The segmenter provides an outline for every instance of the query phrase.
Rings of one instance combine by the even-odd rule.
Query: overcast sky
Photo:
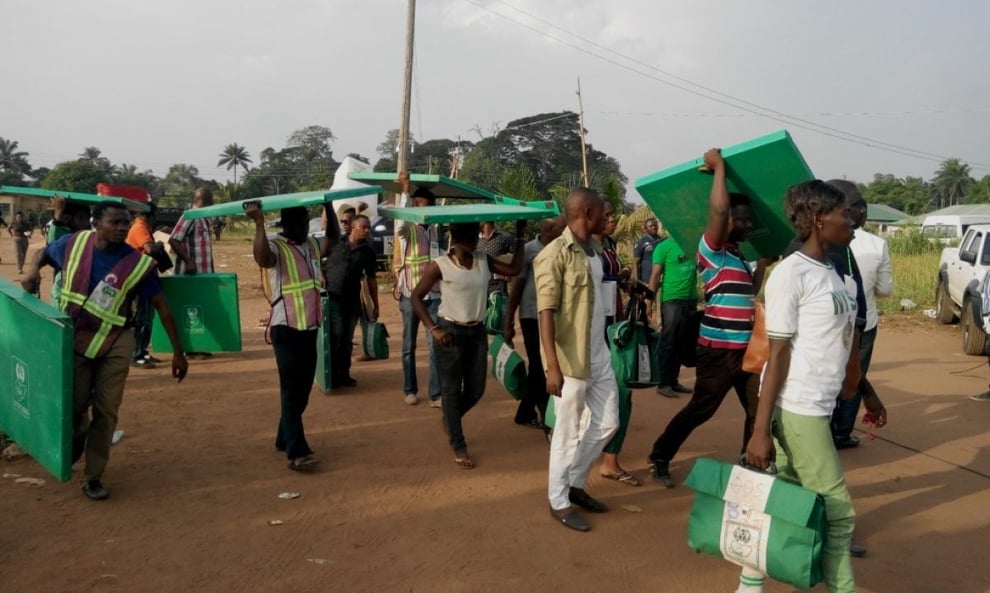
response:
[[[782,128],[788,129],[817,177],[869,181],[876,172],[930,179],[943,157],[958,157],[969,163],[976,178],[990,174],[990,2],[958,0],[709,1],[623,0],[419,0],[417,7],[416,70],[411,129],[416,139],[451,138],[479,139],[474,131],[537,113],[577,109],[576,80],[581,77],[588,141],[619,161],[630,181],[700,155],[707,147],[731,145]],[[72,159],[86,146],[98,146],[113,163],[129,162],[163,175],[173,162],[194,163],[204,178],[229,178],[215,163],[225,143],[238,142],[255,157],[266,147],[282,148],[291,131],[315,123],[333,129],[337,158],[354,151],[376,160],[375,148],[399,122],[407,0],[4,0],[0,6],[5,58],[0,63],[0,137],[19,141],[35,167]],[[758,115],[769,110],[803,119],[786,123]],[[921,159],[898,153],[930,153]]]

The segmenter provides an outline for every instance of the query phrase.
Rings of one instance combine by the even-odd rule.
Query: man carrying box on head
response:
[[[131,219],[124,206],[113,202],[100,202],[93,210],[95,230],[80,232],[60,238],[38,254],[22,284],[28,292],[36,293],[40,279],[39,267],[48,264],[63,273],[59,307],[72,317],[74,326],[73,411],[73,461],[86,455],[84,494],[93,501],[109,498],[109,492],[101,481],[108,462],[112,436],[115,429],[134,344],[130,313],[133,300],[138,297],[146,298],[157,311],[173,348],[172,375],[180,381],[187,375],[187,362],[183,354],[174,320],[153,270],[155,261],[127,245],[125,241]]]

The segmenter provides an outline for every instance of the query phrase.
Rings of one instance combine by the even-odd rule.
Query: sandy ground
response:
[[[0,478],[0,592],[406,592],[728,592],[735,589],[738,569],[724,561],[692,552],[686,545],[686,524],[693,493],[683,485],[668,491],[648,481],[638,489],[593,476],[587,488],[611,506],[610,513],[589,517],[594,529],[586,535],[568,530],[549,518],[546,497],[547,446],[541,433],[513,425],[514,402],[490,379],[485,398],[466,419],[466,433],[478,467],[473,472],[456,469],[439,427],[439,410],[402,403],[398,311],[386,295],[382,315],[391,332],[391,360],[354,363],[358,387],[326,396],[315,389],[305,418],[309,440],[323,462],[313,475],[290,472],[272,444],[279,412],[274,357],[255,323],[265,310],[246,239],[226,238],[217,245],[218,271],[239,272],[244,351],[192,362],[187,381],[175,385],[165,368],[131,371],[121,417],[124,439],[115,447],[105,482],[113,494],[107,502],[91,503],[79,492],[79,466],[71,483],[57,483],[29,458],[0,464],[0,472],[47,479],[41,488]],[[987,388],[986,361],[960,354],[958,329],[938,326],[920,315],[883,321],[870,376],[887,404],[891,421],[877,439],[841,454],[857,509],[857,538],[869,547],[869,557],[854,561],[860,592],[990,592],[986,555],[990,520],[990,405],[966,398]],[[681,482],[699,455],[731,460],[739,449],[742,412],[731,395],[713,420],[693,433],[673,465],[674,478]],[[653,440],[683,403],[640,389],[621,461],[646,479],[646,456]],[[16,279],[11,240],[0,237],[0,276]],[[792,587],[771,583],[769,592],[793,591]],[[420,356],[420,382],[426,384],[425,357]],[[281,500],[279,493],[300,492],[298,500]]]

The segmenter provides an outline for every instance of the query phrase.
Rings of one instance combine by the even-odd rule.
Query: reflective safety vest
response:
[[[402,285],[403,294],[410,292],[417,286],[427,266],[432,260],[431,248],[433,243],[437,243],[437,248],[439,252],[439,238],[436,228],[410,223],[407,228],[407,235],[402,261],[400,281]],[[431,292],[439,292],[439,282],[431,288]]]
[[[322,321],[321,295],[322,279],[319,265],[320,249],[318,242],[312,238],[307,239],[312,252],[308,253],[282,238],[277,238],[272,241],[279,251],[279,296],[270,304],[273,308],[280,303],[284,308],[287,326],[300,330],[304,330],[319,326]]]
[[[59,306],[74,320],[74,348],[77,353],[91,359],[105,355],[126,325],[128,298],[140,281],[152,272],[155,262],[152,258],[137,251],[133,251],[122,257],[106,276],[90,291],[90,282],[96,238],[94,231],[77,232],[68,242],[63,265]]]

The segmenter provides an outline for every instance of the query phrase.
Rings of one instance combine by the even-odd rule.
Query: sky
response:
[[[666,0],[419,0],[416,7],[416,50],[411,132],[420,141],[436,138],[471,139],[523,116],[578,109],[576,86],[580,77],[588,142],[618,160],[631,185],[636,179],[700,156],[709,147],[728,146],[781,129],[788,129],[816,177],[870,181],[876,172],[930,179],[943,159],[956,156],[969,164],[976,179],[990,174],[990,78],[988,74],[990,3],[977,0],[832,0],[828,2],[773,0],[674,2]],[[114,164],[132,163],[163,176],[172,163],[194,163],[204,178],[229,179],[232,174],[216,164],[223,146],[236,141],[256,158],[265,147],[283,148],[292,131],[315,123],[333,129],[336,158],[355,152],[377,160],[376,148],[400,120],[407,0],[154,0],[4,0],[0,8],[6,58],[0,62],[0,137],[18,141],[34,167],[73,159],[87,146],[97,146]]]

